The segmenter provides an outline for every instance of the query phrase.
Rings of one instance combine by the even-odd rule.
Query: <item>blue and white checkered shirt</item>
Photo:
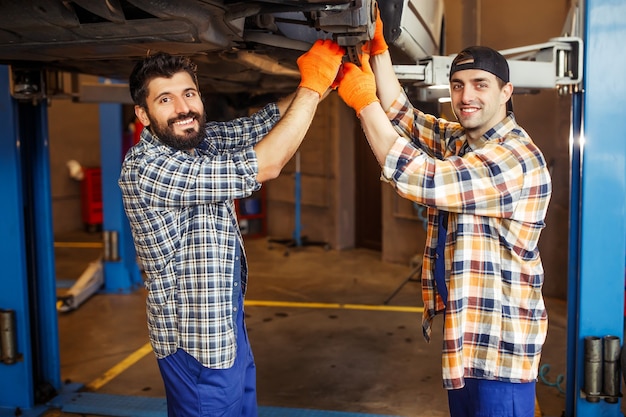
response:
[[[211,122],[206,125],[207,138],[191,153],[174,149],[162,143],[147,129],[143,129],[140,142],[129,150],[124,160],[119,180],[125,210],[129,219],[137,255],[146,275],[148,325],[151,343],[157,358],[162,358],[182,348],[205,366],[220,369],[232,367],[236,353],[236,335],[233,317],[237,304],[232,298],[233,290],[236,246],[242,244],[233,200],[247,197],[262,186],[256,180],[258,165],[253,146],[267,134],[280,118],[278,107],[270,103],[254,115],[227,122]],[[245,255],[243,251],[241,290],[245,293],[247,278]]]

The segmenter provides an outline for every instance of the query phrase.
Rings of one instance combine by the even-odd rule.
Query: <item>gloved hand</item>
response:
[[[374,36],[369,42],[369,52],[371,56],[374,56],[382,53],[388,50],[388,46],[385,40],[383,33],[383,23],[380,17],[380,12],[377,5],[376,7],[376,24]]]
[[[331,40],[317,40],[310,49],[310,50],[298,58],[297,62],[301,75],[300,87],[305,87],[317,92],[321,98],[335,80],[342,61],[345,50],[335,42]]]
[[[379,100],[376,94],[376,86],[375,77],[369,63],[369,55],[363,53],[361,67],[351,63],[345,63],[342,67],[343,76],[340,81],[338,89],[338,93],[345,103],[354,109],[358,117],[363,108],[372,103]]]

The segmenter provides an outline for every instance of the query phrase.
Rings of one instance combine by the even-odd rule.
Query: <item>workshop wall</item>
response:
[[[312,124],[299,151],[300,164],[300,208],[301,218],[299,226],[301,236],[311,241],[337,249],[354,247],[354,186],[353,182],[354,168],[353,129],[357,121],[352,110],[345,106],[337,94],[333,93],[326,98],[319,107]],[[297,155],[284,168],[279,178],[266,183],[268,215],[268,233],[270,238],[279,240],[292,239],[297,228],[296,221],[296,189],[297,185],[295,180]]]
[[[54,234],[83,229],[81,214],[81,182],[70,177],[67,162],[73,160],[87,168],[100,166],[99,119],[99,109],[97,104],[75,103],[68,98],[50,100],[48,108],[51,179],[51,191],[53,214],[53,227]],[[97,80],[96,77],[82,76],[78,78],[84,82]],[[67,75],[66,85],[70,83]]]

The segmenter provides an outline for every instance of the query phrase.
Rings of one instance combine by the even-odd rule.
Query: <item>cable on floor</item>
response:
[[[561,394],[565,394],[565,390],[563,389],[561,385],[565,379],[564,375],[560,374],[557,377],[555,382],[549,382],[546,377],[550,370],[550,364],[545,364],[540,367],[539,372],[539,377],[542,383],[548,386],[557,388]]]

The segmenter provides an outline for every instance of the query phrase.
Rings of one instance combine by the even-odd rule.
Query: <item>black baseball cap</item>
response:
[[[454,73],[461,70],[474,69],[484,70],[493,74],[507,84],[510,80],[509,68],[507,60],[497,51],[485,46],[472,46],[461,51],[453,60],[450,70],[449,79],[451,80]],[[512,97],[507,101],[507,111],[513,111]]]
[[[454,73],[458,71],[470,69],[477,69],[486,71],[492,73],[506,83],[510,82],[509,75],[509,67],[506,59],[497,51],[485,46],[472,46],[461,51],[453,60],[450,70],[449,79],[451,80]]]

